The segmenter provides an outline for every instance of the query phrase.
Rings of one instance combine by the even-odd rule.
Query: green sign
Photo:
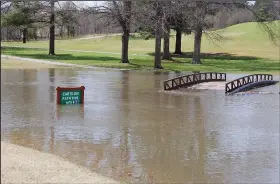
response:
[[[83,104],[84,102],[84,91],[85,87],[83,86],[79,87],[73,88],[65,88],[59,87],[55,90],[57,90],[57,104]]]

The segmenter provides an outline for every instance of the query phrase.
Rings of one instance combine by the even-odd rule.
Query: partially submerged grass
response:
[[[279,62],[274,60],[266,60],[261,58],[253,57],[249,57],[239,56],[228,54],[222,53],[202,54],[203,60],[203,65],[195,65],[191,64],[191,60],[192,53],[185,53],[185,55],[181,56],[174,55],[172,61],[167,60],[163,60],[162,64],[165,70],[174,71],[202,71],[225,72],[255,72],[268,73],[278,72],[280,68]],[[1,52],[2,54],[28,58],[47,60],[66,63],[94,66],[114,68],[122,68],[144,70],[149,70],[153,68],[153,62],[154,58],[151,54],[147,56],[130,56],[130,64],[124,64],[120,63],[120,55],[113,55],[93,53],[75,52],[70,53],[66,51],[57,51],[57,55],[47,55],[47,50],[43,49],[22,48],[8,47],[3,47]]]
[[[50,68],[56,68],[61,66],[59,66],[50,64],[40,63],[36,63],[29,61],[24,60],[10,59],[5,59],[1,58],[1,69],[33,69]]]

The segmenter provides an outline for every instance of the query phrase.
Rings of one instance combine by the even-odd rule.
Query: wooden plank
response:
[[[198,81],[196,74],[193,74],[193,81]]]
[[[237,85],[238,87],[242,86],[242,84],[239,78],[237,81]]]
[[[187,83],[183,80],[183,77],[180,78],[181,82],[180,83],[184,85],[185,84]]]
[[[251,81],[250,77],[247,77],[247,82],[250,83],[251,83]]]
[[[165,82],[165,89],[167,90],[171,88],[168,83],[169,82]]]
[[[172,81],[172,88],[174,83],[177,84],[173,87],[177,87],[178,85],[176,81],[175,80],[174,78]]]
[[[186,82],[191,82],[192,81],[190,77],[190,75],[187,76],[188,81]]]
[[[226,85],[226,92],[229,92],[231,90],[228,83]]]

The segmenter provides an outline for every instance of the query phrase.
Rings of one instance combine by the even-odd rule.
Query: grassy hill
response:
[[[191,58],[191,53],[193,50],[193,35],[183,36],[182,41],[182,51],[187,54],[182,58],[174,58],[176,62],[166,61],[165,68],[172,68],[176,70],[192,70],[196,68],[203,70],[212,70],[247,71],[256,71],[271,70],[275,71],[280,69],[277,65],[279,58],[279,47],[272,43],[265,31],[260,28],[259,24],[255,23],[243,23],[207,33],[213,35],[218,34],[225,38],[219,42],[215,41],[215,44],[204,34],[202,41],[202,52],[205,53],[203,61],[205,65],[196,67],[189,65]],[[6,54],[43,59],[57,59],[63,61],[69,60],[79,57],[84,57],[79,63],[84,64],[107,66],[106,61],[110,61],[110,67],[125,67],[119,65],[118,61],[120,57],[121,47],[121,36],[85,39],[56,40],[56,49],[94,51],[93,53],[78,52],[73,52],[57,50],[56,54],[64,54],[63,59],[58,59],[59,56],[46,56],[47,50],[33,50],[32,54],[29,49],[24,49],[8,48],[2,49],[1,53]],[[138,65],[151,67],[153,64],[153,57],[151,56],[154,51],[154,39],[148,40],[144,40],[132,38],[129,44],[129,52],[131,60],[136,65],[132,66],[125,66],[133,68]],[[32,41],[25,44],[18,42],[2,42],[2,46],[16,46],[25,47],[48,48],[48,41]],[[280,31],[280,21],[275,21],[269,25],[275,30]],[[170,51],[173,52],[175,44],[175,36],[171,35]],[[260,68],[254,65],[263,60]],[[106,60],[107,56],[115,59]],[[226,63],[232,63],[232,66],[226,65]],[[250,67],[246,69],[247,65],[250,64]],[[280,46],[280,41],[277,42]],[[210,66],[213,68],[206,68]]]

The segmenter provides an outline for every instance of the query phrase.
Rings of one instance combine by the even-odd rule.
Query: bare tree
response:
[[[38,22],[45,23],[44,17],[41,13],[42,7],[42,3],[38,1],[31,2],[19,1],[15,1],[8,4],[7,3],[3,4],[3,5],[7,4],[6,8],[10,9],[10,11],[6,10],[7,12],[2,16],[1,17],[2,21],[1,22],[1,26],[8,26],[6,27],[12,26],[17,27],[22,30],[23,38],[23,43],[26,43],[27,39],[28,32],[28,28]]]
[[[194,41],[194,50],[193,55],[192,64],[201,64],[200,56],[201,50],[200,52],[201,46],[202,33],[203,29],[204,19],[206,15],[206,3],[197,1],[199,2],[196,2],[196,8],[194,12],[195,19],[194,28],[194,32],[195,36]]]
[[[50,34],[49,41],[49,55],[55,55],[55,24],[54,26],[55,21],[55,17],[54,8],[55,2],[56,1],[52,0],[50,2],[50,26],[49,30]]]
[[[128,54],[129,36],[130,32],[130,28],[131,10],[131,1],[124,1],[123,4],[123,13],[119,13],[121,11],[118,11],[118,18],[120,24],[123,30],[122,41],[122,52],[121,63],[129,63]],[[116,9],[118,9],[118,6],[116,2],[113,2],[115,6]]]
[[[130,1],[113,1],[107,3],[107,6],[102,6],[96,7],[97,11],[96,10],[94,10],[102,16],[99,17],[103,18],[104,17],[108,17],[117,22],[122,29],[122,50],[121,63],[129,63],[128,54],[128,50],[130,31],[131,22],[132,10],[132,2]]]
[[[191,30],[190,23],[192,21],[190,13],[191,12],[189,5],[191,3],[187,2],[181,1],[177,1],[172,5],[176,7],[174,12],[170,19],[171,25],[171,29],[174,29],[176,33],[175,44],[175,50],[174,54],[178,54],[181,55],[182,53],[181,47],[182,45],[182,34],[184,33],[188,35],[191,34]]]
[[[64,3],[59,3],[60,9],[56,11],[56,19],[57,24],[60,28],[60,33],[59,33],[61,37],[62,38],[64,34],[64,30],[66,29],[68,38],[69,37],[73,37],[78,34],[78,30],[75,28],[81,25],[79,24],[78,19],[78,18],[80,14],[83,15],[83,12],[79,12],[79,11],[75,4],[71,1],[68,1]]]
[[[170,29],[170,20],[174,12],[174,6],[172,1],[143,1],[137,3],[137,9],[136,18],[138,23],[143,30],[150,30],[155,36],[155,45],[154,68],[158,69],[162,69],[163,68],[161,64],[161,41],[163,37],[164,39],[164,50],[163,59],[170,59],[169,47]]]
[[[161,44],[162,32],[163,32],[162,28],[164,24],[163,21],[163,14],[164,16],[163,9],[163,2],[158,1],[153,3],[153,7],[156,11],[156,16],[155,23],[156,27],[155,32],[155,55],[154,64],[154,68],[158,69],[162,69],[163,68],[161,64]]]
[[[164,27],[165,25],[164,37],[163,35],[164,39],[163,52],[162,59],[170,60],[171,59],[170,50],[170,26],[169,22],[165,22]]]

